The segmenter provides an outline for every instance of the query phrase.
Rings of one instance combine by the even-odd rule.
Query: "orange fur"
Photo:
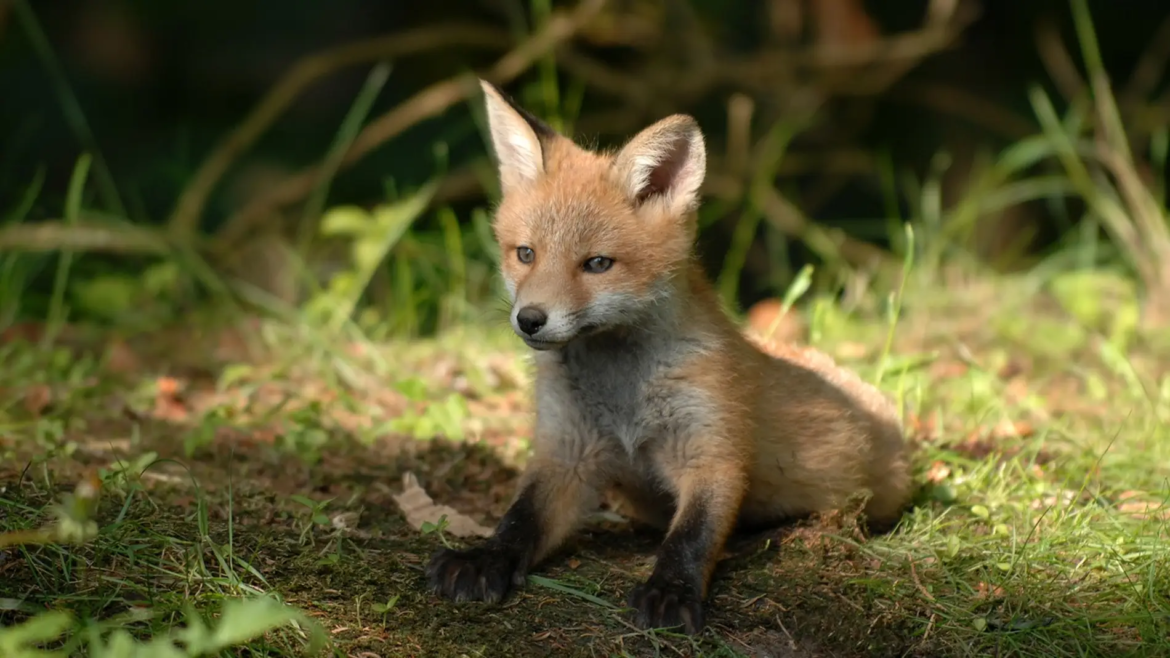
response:
[[[492,226],[501,249],[501,270],[513,301],[512,324],[518,335],[536,350],[536,423],[534,454],[512,506],[488,544],[470,551],[441,553],[430,565],[432,587],[451,597],[498,599],[506,592],[494,586],[502,569],[515,569],[512,580],[560,546],[605,493],[618,497],[633,516],[667,531],[653,576],[630,595],[641,626],[682,624],[691,633],[702,626],[702,603],[724,542],[736,526],[758,526],[840,507],[851,495],[869,491],[865,514],[872,527],[887,528],[896,523],[910,496],[909,465],[896,412],[884,395],[816,350],[777,346],[766,354],[726,315],[692,252],[696,229],[693,214],[705,165],[705,147],[694,120],[677,114],[652,125],[614,153],[590,152],[557,134],[485,84],[492,134],[504,193]],[[591,262],[600,256],[610,262],[591,270]]]

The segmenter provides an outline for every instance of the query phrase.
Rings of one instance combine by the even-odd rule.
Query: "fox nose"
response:
[[[522,331],[529,336],[535,335],[546,323],[548,318],[546,313],[538,307],[532,306],[527,306],[520,309],[517,314],[517,323]]]

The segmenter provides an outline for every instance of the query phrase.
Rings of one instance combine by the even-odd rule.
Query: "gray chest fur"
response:
[[[696,425],[708,417],[703,412],[704,402],[702,392],[679,375],[679,368],[700,351],[700,345],[683,342],[674,343],[648,336],[615,338],[596,336],[572,343],[557,354],[559,374],[563,380],[557,403],[571,406],[574,416],[584,422],[594,435],[618,442],[627,454],[632,455],[647,441],[673,441],[696,429]]]

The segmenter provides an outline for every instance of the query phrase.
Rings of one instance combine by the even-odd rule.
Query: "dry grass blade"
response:
[[[1167,63],[1170,62],[1170,16],[1162,22],[1147,48],[1135,66],[1129,82],[1122,94],[1124,104],[1130,105],[1135,104],[1154,91],[1166,70]]]
[[[340,162],[340,167],[349,167],[381,145],[416,124],[437,115],[475,93],[479,89],[471,75],[459,75],[427,87],[402,104],[370,122],[358,135]],[[498,60],[483,77],[499,85],[513,80],[549,51],[572,36],[604,6],[606,0],[583,0],[574,9],[553,15],[544,28]],[[261,196],[228,218],[216,239],[222,244],[230,244],[232,240],[246,232],[253,222],[264,218],[277,209],[302,199],[312,191],[322,171],[321,166],[313,166],[289,178],[266,195]]]
[[[828,231],[809,221],[800,210],[773,188],[768,186],[762,186],[757,191],[757,201],[766,221],[787,235],[803,239],[816,249],[834,249],[843,260],[856,267],[864,269],[876,266],[891,271],[896,270],[898,263],[885,251],[878,247],[856,239],[840,231]]]
[[[302,57],[265,96],[244,121],[227,136],[204,161],[182,193],[170,218],[170,229],[177,233],[191,232],[197,226],[208,198],[217,183],[235,160],[266,131],[305,89],[318,80],[341,69],[382,59],[456,46],[507,47],[508,36],[496,30],[473,25],[429,26],[399,34],[387,35],[343,45]]]
[[[121,254],[166,254],[169,250],[166,240],[155,231],[128,224],[105,224],[87,222],[71,224],[61,221],[48,221],[32,224],[11,224],[0,229],[0,251],[53,252],[64,250],[84,252],[101,252]]]
[[[1037,24],[1035,39],[1038,54],[1050,78],[1063,97],[1070,102],[1080,96],[1084,87],[1084,82],[1070,54],[1062,41],[1058,27],[1050,20],[1042,20]]]
[[[1115,209],[1120,216],[1114,222],[1126,226],[1125,233],[1132,236],[1127,245],[1130,255],[1145,282],[1147,298],[1142,320],[1151,325],[1160,325],[1170,320],[1170,274],[1166,265],[1170,254],[1170,229],[1165,212],[1140,177],[1125,129],[1100,52],[1086,0],[1073,0],[1072,12],[1092,90],[1098,131],[1096,156],[1113,177],[1119,189],[1116,193],[1127,207]]]

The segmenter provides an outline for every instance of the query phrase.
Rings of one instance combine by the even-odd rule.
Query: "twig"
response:
[[[1036,125],[1013,111],[990,101],[985,96],[953,86],[938,85],[912,84],[903,86],[909,100],[915,100],[931,108],[969,121],[1008,138],[1020,139],[1036,134]],[[900,100],[896,94],[891,100]]]
[[[775,168],[776,176],[795,176],[813,172],[840,175],[865,174],[873,171],[875,166],[871,155],[862,150],[842,149],[833,151],[796,152],[788,154]],[[484,179],[478,164],[474,162],[455,169],[444,177],[432,200],[433,204],[443,205],[464,200],[485,193]],[[743,194],[742,175],[738,173],[733,174],[728,158],[712,152],[708,160],[710,172],[703,182],[702,194],[725,199],[739,198]],[[586,134],[592,131],[582,130]]]
[[[867,268],[875,266],[893,271],[898,265],[887,252],[875,246],[851,237],[842,231],[829,231],[810,222],[799,209],[783,197],[772,186],[761,186],[758,193],[759,197],[757,201],[766,221],[785,234],[804,240],[815,251],[831,245],[845,261],[856,267]]]
[[[728,102],[728,121],[726,155],[727,166],[731,173],[739,177],[744,177],[748,175],[752,117],[755,110],[755,104],[752,98],[739,92],[732,95]]]
[[[887,64],[896,70],[895,77],[927,57],[951,45],[973,17],[970,12],[964,13],[955,11],[931,17],[928,23],[920,29],[870,42],[863,42],[846,46],[830,45],[795,51],[784,49],[773,50],[763,62],[758,58],[725,63],[722,74],[728,81],[755,87],[766,88],[779,76],[789,77],[792,70],[803,71],[801,75],[810,75],[820,71]],[[865,78],[874,78],[874,71],[866,71]]]
[[[1125,89],[1119,96],[1125,99],[1122,104],[1135,105],[1140,102],[1142,98],[1152,93],[1160,81],[1166,69],[1167,63],[1170,58],[1170,17],[1163,21],[1133,70],[1130,80]]]
[[[52,252],[61,250],[131,254],[163,254],[170,250],[166,240],[155,231],[130,225],[106,225],[83,222],[71,225],[59,220],[25,224],[13,224],[0,228],[0,251]]]
[[[798,648],[796,643],[793,637],[783,623],[780,615],[777,615],[776,620],[779,627],[787,638],[788,640],[790,651],[796,652]]]
[[[1038,52],[1043,64],[1054,84],[1066,101],[1073,101],[1080,96],[1085,86],[1076,65],[1064,44],[1057,27],[1051,20],[1043,20],[1037,25],[1035,38]]]
[[[340,168],[349,167],[385,142],[418,123],[435,116],[475,93],[479,89],[470,75],[458,75],[424,89],[402,104],[369,123],[356,138],[340,162]],[[498,60],[483,77],[497,84],[504,84],[516,78],[542,56],[562,42],[572,37],[576,31],[603,7],[606,0],[582,0],[573,10],[552,16],[543,30],[534,35]],[[252,223],[287,205],[300,200],[312,190],[322,172],[320,166],[313,166],[289,178],[266,195],[259,197],[228,218],[216,239],[221,245],[229,244],[247,231]]]
[[[914,560],[909,558],[909,564],[913,581],[916,587],[928,601],[934,602],[935,598],[923,585],[917,573]]]
[[[94,160],[95,170],[99,190],[110,210],[121,216],[127,216],[114,176],[108,165],[78,98],[70,84],[62,64],[41,25],[28,0],[6,0],[0,3],[14,5],[17,20],[21,22],[35,52],[44,67],[57,97],[66,123]]]
[[[170,230],[177,234],[193,231],[197,227],[208,198],[217,183],[235,160],[254,143],[288,108],[300,94],[317,80],[338,70],[360,64],[432,50],[460,46],[506,47],[509,39],[504,32],[476,25],[449,25],[428,27],[369,39],[327,49],[301,58],[267,94],[245,119],[209,154],[182,193],[169,220]]]

